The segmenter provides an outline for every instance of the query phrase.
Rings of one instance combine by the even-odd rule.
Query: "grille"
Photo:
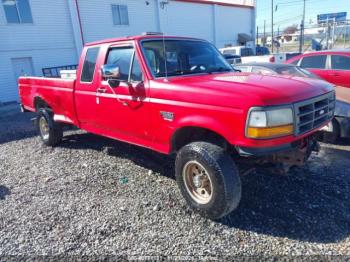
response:
[[[293,104],[296,117],[296,125],[295,129],[296,135],[300,135],[319,127],[323,124],[333,118],[335,106],[335,92],[329,92],[331,93]]]

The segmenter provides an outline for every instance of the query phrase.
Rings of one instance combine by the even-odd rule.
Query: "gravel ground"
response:
[[[13,255],[84,255],[88,256],[117,255],[129,258],[146,258],[141,256],[166,256],[173,258],[190,258],[194,256],[219,257],[258,255],[272,256],[293,255],[350,255],[350,141],[342,141],[340,145],[322,145],[322,151],[311,159],[305,167],[296,169],[287,176],[275,175],[260,171],[242,178],[243,194],[239,209],[220,221],[211,221],[201,217],[189,209],[181,196],[174,179],[173,159],[150,151],[79,131],[68,131],[60,147],[52,148],[43,146],[30,123],[31,114],[21,114],[12,105],[0,109],[0,256]]]

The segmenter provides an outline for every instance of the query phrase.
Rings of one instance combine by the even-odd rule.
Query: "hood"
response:
[[[196,96],[204,95],[212,97],[213,100],[221,98],[235,98],[238,104],[241,102],[247,102],[247,100],[254,101],[253,103],[257,105],[269,105],[288,104],[300,101],[327,93],[333,90],[333,86],[322,80],[298,77],[286,76],[275,76],[246,73],[221,73],[215,74],[175,77],[171,77],[167,83],[192,93],[196,93]]]

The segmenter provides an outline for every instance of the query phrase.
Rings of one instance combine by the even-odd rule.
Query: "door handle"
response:
[[[99,93],[106,93],[107,90],[104,88],[97,88],[96,92],[97,91]]]

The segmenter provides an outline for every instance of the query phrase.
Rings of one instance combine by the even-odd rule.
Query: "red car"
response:
[[[308,70],[322,78],[327,81],[336,85],[350,88],[350,49],[338,51],[331,50],[307,53],[294,57],[285,63],[291,63],[300,67]]]
[[[140,36],[106,40],[87,44],[83,50],[75,79],[68,79],[33,77],[20,77],[19,82],[20,96],[23,110],[37,112],[36,126],[45,145],[54,146],[60,144],[63,134],[61,125],[70,124],[93,133],[141,146],[166,154],[176,154],[175,169],[177,182],[184,197],[192,208],[211,218],[220,218],[235,209],[238,205],[241,195],[241,186],[239,174],[236,164],[240,157],[261,156],[263,160],[289,164],[302,164],[317,146],[314,137],[315,132],[328,124],[334,115],[335,95],[332,85],[317,79],[304,80],[300,78],[269,76],[235,72],[215,47],[207,41],[197,39],[156,35]]]

